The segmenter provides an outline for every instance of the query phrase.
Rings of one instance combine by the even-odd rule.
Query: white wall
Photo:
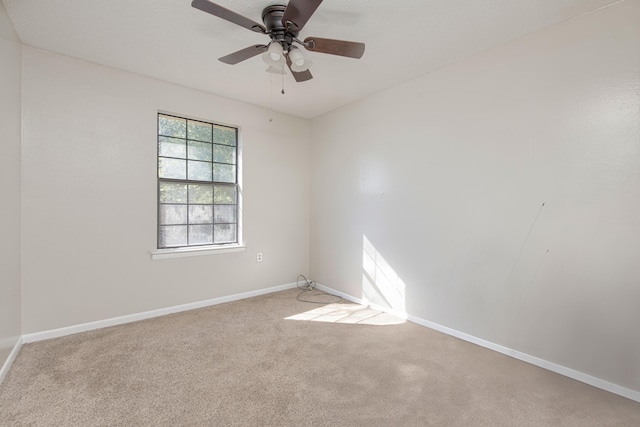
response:
[[[23,333],[30,333],[295,282],[298,273],[308,273],[310,122],[234,101],[133,74],[24,47],[23,53],[23,216]],[[156,119],[158,110],[240,126],[243,151],[244,175],[244,232],[247,252],[154,261],[149,258],[156,245]],[[264,252],[264,262],[256,263],[256,252]]]
[[[2,367],[21,334],[20,267],[21,260],[20,223],[20,145],[21,111],[21,46],[6,13],[3,3],[0,1],[0,145],[1,149],[0,160],[0,193],[2,197],[0,212],[0,235],[2,239],[0,246],[0,368]]]
[[[538,32],[368,98],[312,121],[311,276],[321,283],[351,294],[537,357],[640,391],[640,304],[640,1],[626,1]]]
[[[0,39],[2,39],[18,43],[20,42],[19,38],[7,13],[4,3],[0,0]]]

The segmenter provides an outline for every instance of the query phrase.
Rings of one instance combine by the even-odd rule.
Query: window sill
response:
[[[246,249],[246,245],[235,244],[233,245],[213,246],[209,246],[185,248],[165,249],[161,249],[151,252],[151,256],[152,260],[197,256],[208,255],[214,255],[228,253],[244,252]]]

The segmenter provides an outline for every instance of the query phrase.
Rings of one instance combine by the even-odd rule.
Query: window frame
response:
[[[247,247],[243,244],[242,235],[242,164],[241,131],[238,126],[220,123],[215,121],[197,118],[185,115],[158,111],[156,115],[156,198],[156,250],[151,252],[152,259],[157,259],[236,252],[242,251]],[[216,204],[214,198],[209,205],[205,202],[204,206],[211,206],[212,214],[211,223],[205,224],[211,226],[211,242],[189,244],[188,236],[190,224],[189,215],[190,206],[203,205],[196,203],[191,203],[189,196],[190,185],[199,185],[210,186],[212,193],[217,188],[225,186],[235,188],[235,222],[225,223],[235,225],[235,242],[215,242],[215,225],[220,223],[216,223],[215,216],[215,207],[229,204]],[[190,122],[197,122],[211,126],[214,133],[216,126],[234,130],[235,145],[216,143],[212,133],[211,142],[211,156],[209,160],[202,160],[211,166],[211,180],[205,180],[189,179],[188,170],[189,160],[194,161],[189,155],[189,141],[199,141],[198,139],[190,140],[188,131]],[[187,198],[185,203],[187,219],[185,224],[179,224],[187,227],[186,245],[161,246],[161,230],[163,226],[161,218],[161,211],[163,204],[161,200],[161,185],[169,183],[178,183],[186,186]],[[161,158],[173,158],[185,161],[184,179],[161,177]],[[185,120],[186,128],[184,138],[160,134],[161,116]],[[185,148],[184,157],[161,156],[161,137],[183,139]],[[235,165],[235,182],[215,181],[215,164]],[[215,146],[227,146],[235,148],[234,163],[216,162],[214,152]]]

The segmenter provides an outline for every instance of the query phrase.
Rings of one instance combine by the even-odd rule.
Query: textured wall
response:
[[[20,271],[20,199],[20,177],[21,75],[21,47],[5,12],[3,5],[0,1],[0,95],[0,146],[2,150],[0,156],[0,193],[2,197],[0,212],[0,234],[2,241],[0,248],[0,368],[4,363],[7,357],[16,343],[21,332]]]
[[[261,108],[169,84],[157,80],[56,55],[25,48],[23,52],[23,274],[24,334],[294,282],[297,274],[308,271],[309,180],[310,124],[307,120],[276,114]],[[246,252],[153,261],[149,257],[156,244],[156,114],[158,110],[240,126],[243,149],[244,238],[248,247]],[[264,262],[256,263],[256,252],[264,252]]]
[[[627,1],[546,29],[360,101],[313,121],[312,168],[311,274],[315,280],[355,296],[408,313],[635,390],[640,390],[640,340],[636,339],[640,315],[640,122],[637,117],[640,110],[640,1]]]

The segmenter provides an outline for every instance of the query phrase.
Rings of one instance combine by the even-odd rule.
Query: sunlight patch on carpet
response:
[[[405,320],[396,316],[358,304],[352,303],[335,303],[313,309],[306,312],[294,315],[286,318],[288,320],[296,320],[347,324],[378,325],[380,326],[402,324]]]

